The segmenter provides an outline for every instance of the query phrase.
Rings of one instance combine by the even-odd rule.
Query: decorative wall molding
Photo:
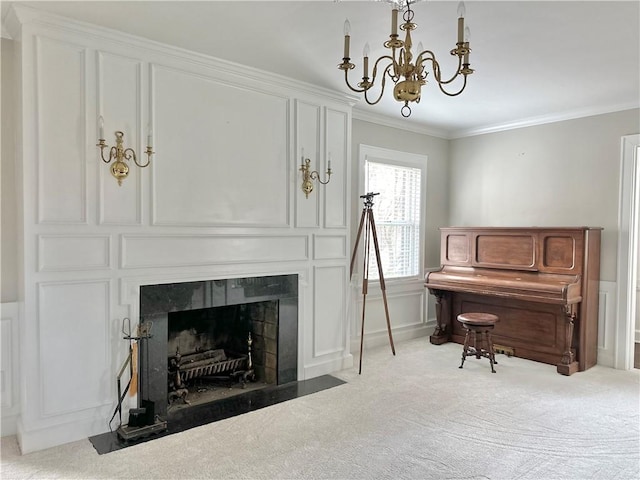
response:
[[[331,159],[332,175],[330,182],[322,187],[321,191],[324,201],[324,219],[323,224],[325,228],[346,228],[349,215],[350,202],[347,196],[351,179],[351,169],[348,163],[350,145],[345,142],[345,138],[350,138],[349,131],[351,127],[350,115],[346,112],[324,107],[325,159],[321,171],[324,172],[328,169],[327,160]]]
[[[39,35],[35,39],[36,74],[35,83],[36,90],[37,128],[34,123],[34,139],[37,153],[38,179],[38,222],[45,224],[87,224],[87,196],[86,142],[87,136],[86,126],[88,118],[88,78],[87,49],[83,46]]]
[[[143,62],[137,59],[106,52],[96,51],[97,76],[96,81],[97,102],[96,112],[104,117],[106,142],[111,147],[115,142],[115,130],[121,130],[125,135],[125,145],[135,150],[140,161],[144,161],[143,154],[146,147],[146,129],[143,112]],[[99,160],[98,169],[98,223],[108,225],[138,225],[142,223],[143,171],[132,164],[129,175],[121,187],[110,173],[110,165]],[[89,132],[98,138],[98,133],[95,128],[97,122],[89,122]],[[91,158],[100,159],[100,150],[96,147]]]
[[[637,154],[640,148],[640,134],[621,137],[620,151],[620,176],[619,189],[620,195],[618,221],[617,298],[615,368],[627,370],[633,368],[633,343],[635,335],[636,311],[636,300],[635,295],[638,284],[638,274],[636,270],[640,264],[640,259],[638,253],[640,242],[640,181],[639,177],[640,167],[640,159]]]
[[[23,5],[11,5],[9,21],[22,57],[18,72],[20,118],[17,196],[21,206],[20,289],[24,296],[20,336],[11,347],[20,347],[21,389],[30,395],[16,401],[15,429],[23,454],[104,432],[117,398],[114,379],[128,348],[120,332],[122,319],[129,316],[134,326],[139,318],[140,285],[286,274],[298,274],[298,374],[301,380],[352,366],[345,298],[350,204],[350,98],[237,65],[45,13]],[[125,145],[142,152],[150,120],[153,126],[155,154],[148,169],[131,168],[130,175],[119,188],[100,158],[97,143],[97,117],[103,113],[106,132],[116,129],[126,132]],[[298,182],[297,141],[302,138],[311,139],[314,160],[326,162],[329,147],[337,174],[332,180],[330,198],[320,186],[307,201]],[[71,145],[71,156],[65,157],[65,145]]]
[[[38,271],[43,272],[85,270],[102,270],[111,268],[111,235],[67,235],[38,235]]]
[[[75,282],[43,282],[38,285],[39,309],[38,313],[39,335],[38,351],[40,364],[40,394],[41,416],[47,418],[112,404],[113,383],[96,381],[96,372],[109,371],[111,352],[110,311],[110,279],[99,280]],[[68,338],[76,339],[77,349],[59,347],[69,344]],[[69,330],[68,318],[83,319],[73,324],[73,331]],[[91,356],[83,355],[83,351],[91,351]],[[81,342],[83,349],[79,348]]]
[[[168,235],[128,234],[121,236],[121,262],[120,267],[124,269],[170,267],[245,263],[243,264],[295,261],[309,260],[309,237],[305,235],[277,236],[273,235],[194,235],[184,234]]]
[[[598,324],[598,343],[597,364],[613,368],[615,364],[616,336],[616,329],[617,325],[616,316],[616,306],[617,286],[615,282],[604,281],[600,281],[599,286],[599,301]]]
[[[337,266],[314,266],[313,323],[313,359],[343,352],[347,334],[347,327],[344,321],[346,309],[346,268],[344,264]]]
[[[322,260],[343,259],[347,258],[347,239],[345,235],[313,235],[313,260]]]

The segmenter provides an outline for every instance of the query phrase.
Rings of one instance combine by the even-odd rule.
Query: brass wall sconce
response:
[[[321,184],[325,185],[329,183],[331,176],[332,172],[331,167],[331,163],[330,154],[329,157],[326,174],[327,176],[326,182],[321,180],[318,171],[310,171],[310,167],[311,161],[309,158],[304,159],[304,151],[302,157],[303,160],[299,170],[302,172],[302,181],[301,188],[307,198],[313,190],[313,181],[316,180]]]
[[[115,131],[116,141],[116,145],[110,147],[108,159],[104,155],[104,149],[109,148],[104,139],[104,121],[102,115],[99,118],[99,143],[95,145],[100,147],[101,158],[104,163],[108,164],[113,160],[110,170],[112,175],[118,181],[118,185],[121,186],[123,181],[129,174],[129,165],[126,163],[132,160],[139,167],[143,168],[148,166],[150,162],[151,156],[154,152],[152,150],[152,132],[150,128],[147,139],[147,145],[145,153],[147,154],[147,162],[143,164],[139,163],[135,151],[131,148],[124,148],[123,141],[124,132],[120,131]]]

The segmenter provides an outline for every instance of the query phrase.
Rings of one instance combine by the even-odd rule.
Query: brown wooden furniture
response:
[[[482,312],[496,314],[500,319],[493,333],[495,351],[556,365],[558,373],[566,375],[585,370],[596,364],[599,268],[601,228],[579,227],[545,228],[463,227],[441,228],[441,270],[426,274],[425,285],[436,298],[437,326],[430,340],[434,345],[452,341],[463,344],[466,332],[460,323],[453,321],[459,314],[467,312]]]
[[[492,373],[495,373],[494,364],[496,364],[491,332],[499,318],[495,315],[487,313],[470,312],[457,315],[457,319],[466,330],[461,364],[459,368],[462,369],[467,356],[474,356],[478,359],[483,357],[489,359]],[[471,337],[473,337],[473,346],[470,345]],[[478,343],[478,334],[480,334],[480,343]]]

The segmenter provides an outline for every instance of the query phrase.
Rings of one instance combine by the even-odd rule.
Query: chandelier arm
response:
[[[377,99],[373,102],[368,99],[367,93],[369,89],[368,89],[364,92],[364,96],[365,100],[368,104],[373,105],[377,104],[381,99],[384,92],[388,71],[393,65],[394,64],[389,64],[385,69],[382,75],[380,93]],[[393,79],[393,78],[390,74],[389,77]]]
[[[348,72],[349,71],[345,70],[345,82],[349,89],[357,93],[361,93],[366,92],[367,89],[365,88],[360,89],[353,87],[350,83],[348,79]]]
[[[372,73],[371,82],[374,83],[377,76],[377,72],[379,64],[383,59],[388,59],[391,63],[386,66],[384,70],[383,77],[383,81],[386,74],[389,74],[389,77],[395,82],[400,79],[400,75],[395,74],[396,66],[397,68],[397,63],[394,56],[385,55],[378,58],[375,63]],[[388,72],[391,66],[395,67],[394,68],[394,75],[392,75]]]
[[[462,66],[462,58],[458,56],[458,66],[454,75],[449,79],[443,81],[441,77],[441,72],[439,64],[434,55],[432,51],[426,50],[419,54],[419,58],[424,54],[430,55],[426,58],[421,59],[421,63],[428,61],[431,62],[433,74],[435,79],[438,84],[448,84],[452,82],[458,78],[460,74],[460,70]]]
[[[441,83],[438,83],[438,86],[441,91],[446,95],[451,97],[459,95],[466,87],[467,79],[467,75],[463,75],[464,79],[463,84],[459,91],[452,93],[447,92],[443,87]]]

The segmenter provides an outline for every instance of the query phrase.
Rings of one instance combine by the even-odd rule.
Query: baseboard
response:
[[[304,377],[299,380],[303,380],[317,377],[323,375],[334,373],[346,369],[351,368],[354,364],[354,357],[350,353],[345,356],[307,365],[304,368]]]
[[[17,433],[18,414],[14,414],[12,415],[2,415],[2,420],[0,425],[1,435],[2,437],[16,435]]]
[[[425,337],[431,334],[435,325],[435,320],[433,320],[433,325],[431,325],[431,321],[424,324],[403,327],[392,329],[392,334],[394,343],[409,340],[416,338]],[[374,348],[380,346],[389,344],[389,339],[388,332],[386,330],[364,335],[364,348]],[[359,337],[351,339],[351,352],[355,354],[359,355],[360,341]]]
[[[19,418],[17,424],[17,439],[22,455],[27,454],[60,445],[86,439],[91,436],[103,433],[107,430],[105,418],[95,418],[80,420],[75,420],[71,423],[61,424],[28,431],[25,430],[22,420]]]

